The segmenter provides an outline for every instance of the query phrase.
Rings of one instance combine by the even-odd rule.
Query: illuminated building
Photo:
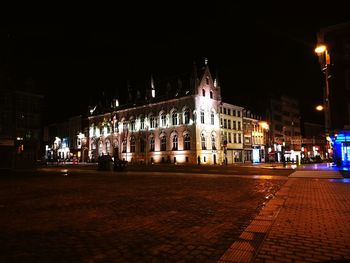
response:
[[[129,103],[124,105],[114,104],[112,108],[101,110],[97,107],[91,108],[89,119],[89,156],[92,161],[97,160],[98,156],[108,154],[121,159],[136,163],[161,163],[218,164],[222,162],[222,158],[220,131],[220,122],[218,110],[221,100],[221,92],[218,79],[213,79],[206,61],[205,67],[198,74],[195,66],[188,82],[179,78],[175,81],[176,89],[172,89],[170,83],[158,88],[152,76],[150,88],[146,91],[145,99],[141,99],[140,91],[133,102],[129,95]],[[165,94],[159,95],[158,90],[166,90]],[[128,94],[132,90],[128,84]]]
[[[49,161],[54,161],[58,160],[63,161],[68,161],[76,158],[80,162],[88,162],[88,139],[87,135],[88,123],[88,119],[80,115],[71,117],[66,121],[58,123],[53,123],[44,127],[44,142],[46,143],[45,150],[45,158]]]
[[[265,162],[266,155],[266,151],[265,149],[267,144],[266,140],[269,129],[269,126],[267,122],[261,120],[261,117],[251,113],[249,110],[245,109],[243,111],[243,159],[244,162],[255,162],[253,163]]]
[[[343,130],[331,136],[332,146],[334,154],[334,161],[338,166],[349,167],[350,167],[350,131],[348,130]]]
[[[241,107],[226,103],[222,103],[220,106],[220,117],[221,137],[224,153],[224,159],[227,164],[237,163],[243,161],[243,116],[242,112],[244,107]]]

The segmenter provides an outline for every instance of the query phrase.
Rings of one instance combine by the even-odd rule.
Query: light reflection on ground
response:
[[[350,183],[350,178],[346,178],[342,179],[331,179],[328,181],[333,182],[337,182],[346,183]]]

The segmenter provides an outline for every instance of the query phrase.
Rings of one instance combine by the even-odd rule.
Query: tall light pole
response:
[[[329,80],[330,76],[329,72],[330,62],[330,56],[326,46],[324,45],[319,45],[314,49],[317,54],[319,58],[319,62],[321,66],[321,69],[325,76],[324,100],[324,106],[323,104],[324,109],[325,119],[325,129],[327,136],[330,132],[331,122],[330,108],[329,93]]]

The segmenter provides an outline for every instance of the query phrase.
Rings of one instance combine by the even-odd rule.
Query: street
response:
[[[54,167],[46,167],[39,171],[0,177],[0,262],[217,262],[220,258],[270,198],[286,182],[288,171],[266,169],[253,175],[248,168],[232,169],[230,174],[212,174],[199,171],[195,173],[150,171],[106,172],[98,172],[93,169]]]

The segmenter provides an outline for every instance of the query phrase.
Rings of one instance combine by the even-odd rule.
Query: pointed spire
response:
[[[152,73],[151,76],[151,88],[152,90],[155,89],[154,86],[154,81]]]
[[[219,73],[218,70],[216,70],[216,74],[214,82],[214,87],[219,87],[220,85],[219,77]]]
[[[154,98],[155,98],[155,89],[153,75],[151,75],[151,97]]]

